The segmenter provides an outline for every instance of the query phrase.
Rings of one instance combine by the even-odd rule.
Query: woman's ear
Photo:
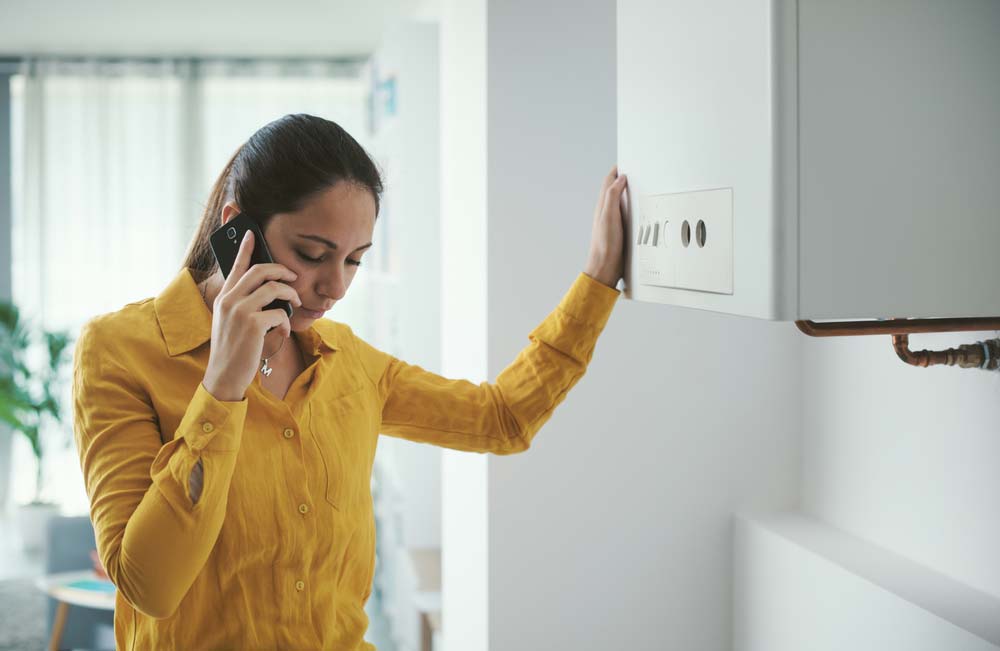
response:
[[[231,200],[225,203],[222,210],[222,224],[225,224],[240,212],[238,206]]]

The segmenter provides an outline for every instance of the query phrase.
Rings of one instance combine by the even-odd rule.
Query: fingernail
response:
[[[248,240],[251,233],[249,230],[245,232],[245,233],[242,241],[245,242]]]

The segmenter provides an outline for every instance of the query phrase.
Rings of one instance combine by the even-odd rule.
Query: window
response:
[[[355,63],[330,62],[178,61],[44,61],[26,62],[23,73],[12,77],[13,298],[27,318],[47,329],[67,329],[75,336],[81,325],[91,317],[158,294],[178,271],[215,179],[236,148],[260,126],[287,113],[305,112],[335,120],[367,148],[368,85],[362,68]],[[65,369],[63,398],[64,422],[42,433],[46,447],[43,498],[61,503],[65,513],[87,513],[88,505],[72,435],[71,368]],[[14,437],[12,494],[15,504],[30,501],[34,494],[34,459],[26,441]],[[370,324],[366,276],[361,272],[333,319],[349,322],[361,334]]]

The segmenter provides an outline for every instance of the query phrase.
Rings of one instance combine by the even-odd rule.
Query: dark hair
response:
[[[241,211],[255,220],[263,233],[268,222],[277,213],[297,211],[316,194],[333,186],[340,181],[352,182],[369,190],[375,200],[377,217],[383,187],[380,173],[370,156],[356,140],[335,122],[307,114],[288,114],[263,126],[238,148],[214,184],[198,229],[188,248],[184,265],[198,283],[215,273],[219,266],[210,245],[209,236],[220,226],[221,211],[227,201],[235,200]]]

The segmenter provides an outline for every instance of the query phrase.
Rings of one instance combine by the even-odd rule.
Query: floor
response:
[[[45,628],[45,615],[46,601],[43,593],[35,588],[31,578],[12,578],[0,581],[0,651],[43,651],[47,638]]]
[[[34,587],[33,579],[43,573],[44,559],[40,553],[26,554],[22,551],[12,521],[0,517],[0,651],[43,651],[48,639],[45,618],[46,599],[43,594]],[[382,613],[379,595],[375,591],[366,606],[370,621],[366,639],[380,651],[395,651],[385,617]]]
[[[45,618],[46,600],[42,593],[34,588],[31,578],[14,578],[0,581],[0,651],[40,651],[45,648],[49,633],[46,629]],[[365,638],[380,651],[395,651],[395,646],[391,643],[386,622],[382,614],[377,600],[371,599],[366,608],[370,618],[370,626]]]

